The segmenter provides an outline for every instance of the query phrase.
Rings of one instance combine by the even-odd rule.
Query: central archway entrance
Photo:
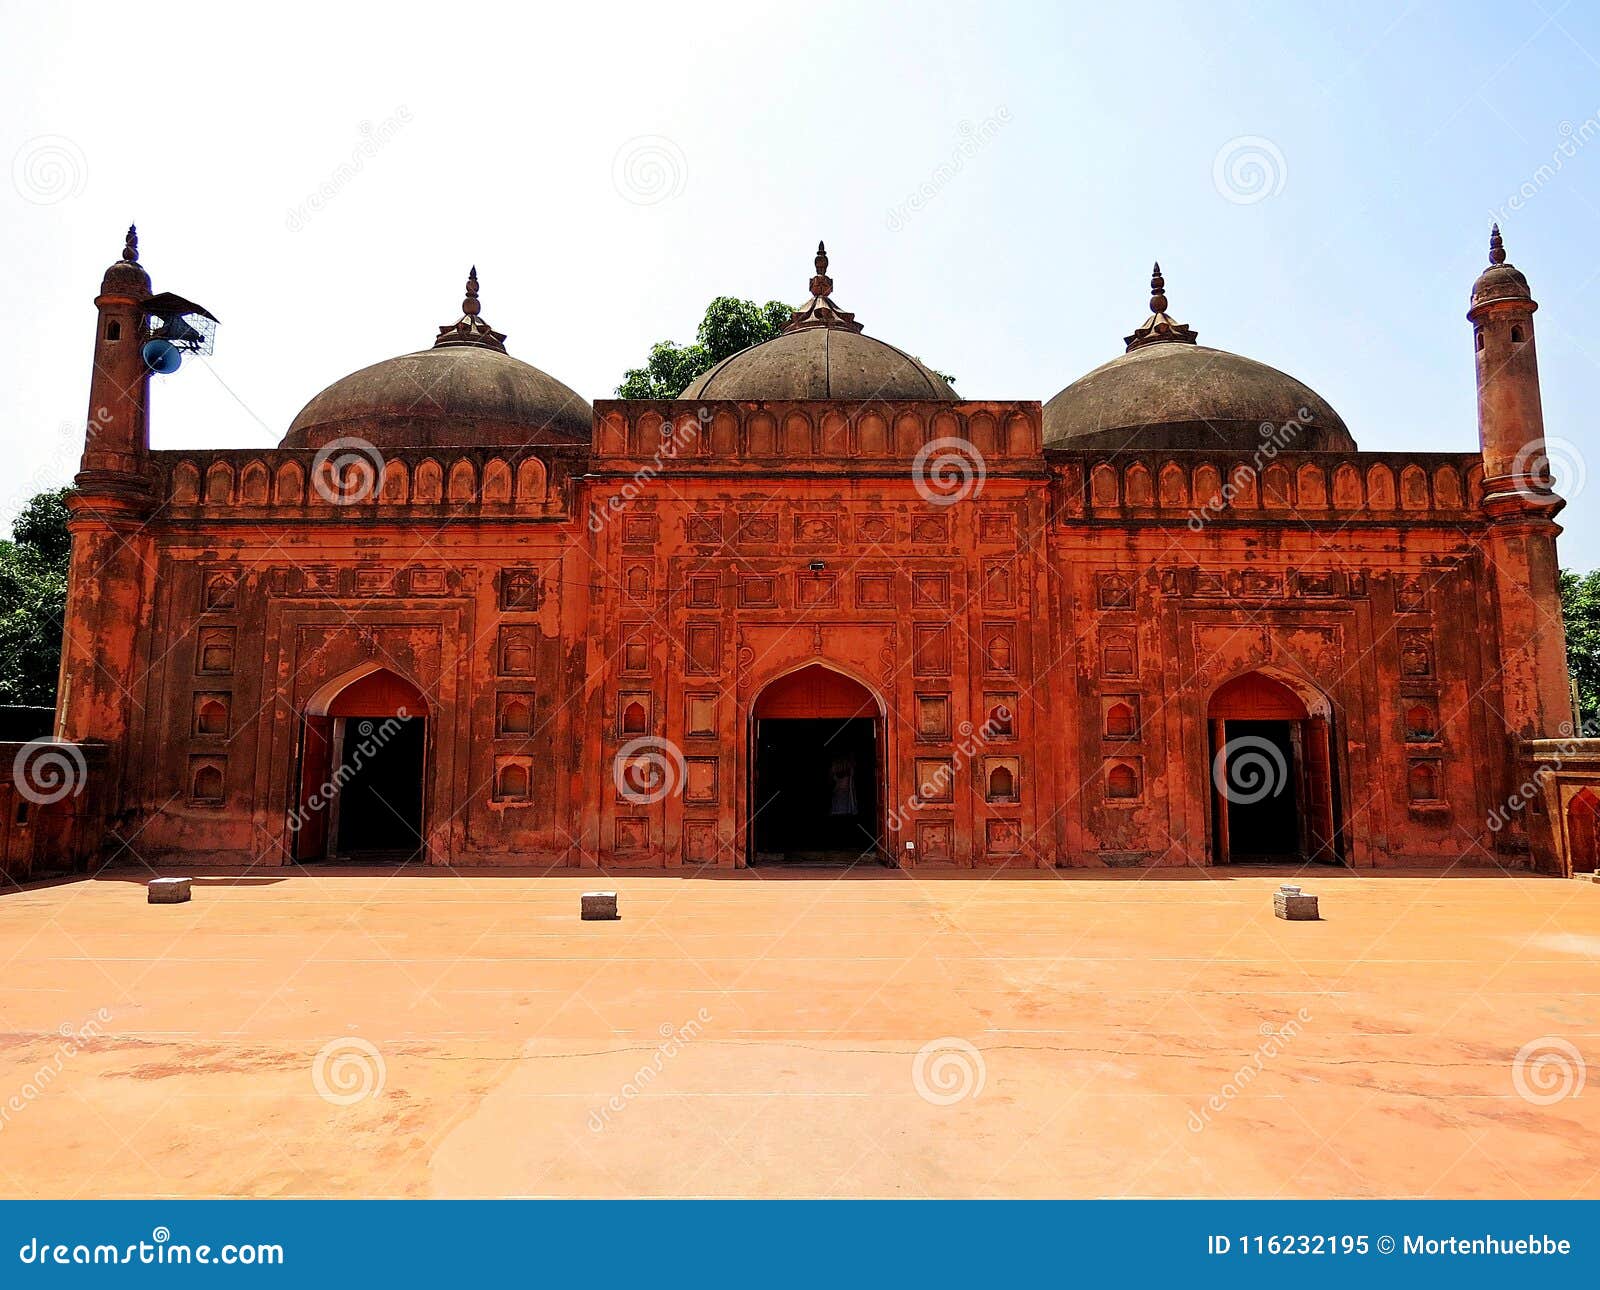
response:
[[[1260,672],[1249,672],[1217,688],[1208,707],[1212,809],[1212,859],[1217,863],[1339,861],[1334,769],[1331,751],[1331,710],[1320,694],[1309,701],[1289,685]]]
[[[412,683],[388,669],[374,668],[354,678],[342,678],[319,690],[309,703],[302,723],[296,806],[290,818],[296,860],[331,859],[390,862],[421,859],[424,849],[424,811],[428,704]]]
[[[879,859],[881,853],[882,711],[867,687],[825,666],[813,664],[773,681],[757,698],[752,716],[753,766],[750,829],[752,862],[759,864],[851,864]]]

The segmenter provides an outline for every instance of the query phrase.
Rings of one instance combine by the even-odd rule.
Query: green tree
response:
[[[0,704],[49,705],[54,703],[61,646],[70,548],[65,501],[66,489],[38,494],[26,504],[14,523],[12,541],[0,541]]]
[[[619,398],[668,400],[678,398],[694,379],[724,359],[748,347],[776,337],[793,314],[791,307],[777,300],[762,305],[731,297],[717,297],[710,303],[699,326],[696,341],[685,346],[667,339],[654,344],[644,367],[627,370],[616,392]]]
[[[1580,719],[1585,733],[1594,730],[1600,721],[1600,569],[1583,575],[1568,571],[1561,571],[1559,585],[1566,636],[1568,668],[1578,690]]]

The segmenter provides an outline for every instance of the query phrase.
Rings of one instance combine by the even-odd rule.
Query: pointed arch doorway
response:
[[[879,859],[882,839],[883,709],[877,698],[863,684],[822,664],[811,664],[772,681],[756,698],[751,717],[752,767],[749,829],[751,862],[758,864],[848,864]]]
[[[302,718],[293,810],[289,819],[297,861],[328,859],[386,862],[406,861],[423,858],[428,703],[413,683],[387,668],[373,667],[328,683],[310,698]]]
[[[1253,671],[1233,678],[1215,691],[1208,705],[1209,758],[1212,810],[1211,853],[1214,863],[1340,861],[1331,705],[1321,693],[1295,688],[1263,672]]]

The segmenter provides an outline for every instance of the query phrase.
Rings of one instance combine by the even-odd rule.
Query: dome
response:
[[[588,442],[592,432],[592,408],[582,397],[552,376],[505,353],[503,336],[480,319],[476,270],[470,275],[461,320],[442,329],[432,348],[388,359],[339,379],[315,396],[295,417],[280,446],[287,448],[318,448],[335,439],[357,436],[379,447],[487,446],[514,447],[529,444]]]
[[[864,334],[854,315],[840,310],[831,299],[833,281],[827,275],[828,258],[823,244],[819,242],[809,302],[796,312],[781,335],[728,357],[694,380],[679,398],[743,401],[800,400],[929,400],[956,401],[959,397],[944,378],[895,346]]]
[[[1253,450],[1264,443],[1263,427],[1300,426],[1293,438],[1278,447],[1296,451],[1354,451],[1355,443],[1342,418],[1319,394],[1295,378],[1265,364],[1229,352],[1197,345],[1195,331],[1167,316],[1163,282],[1158,264],[1152,279],[1151,316],[1126,340],[1128,351],[1073,382],[1045,404],[1042,415],[1045,447],[1096,450],[1116,449]]]
[[[1531,301],[1531,292],[1526,277],[1514,266],[1506,261],[1506,254],[1498,224],[1493,224],[1490,241],[1490,264],[1475,281],[1472,293],[1471,305],[1474,310],[1481,305],[1502,300]]]
[[[151,294],[151,283],[147,274],[138,261],[138,243],[136,227],[131,224],[127,232],[122,257],[107,269],[102,279],[101,294],[109,296],[131,296],[141,301]]]

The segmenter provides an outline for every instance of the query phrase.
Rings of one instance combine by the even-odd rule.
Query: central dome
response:
[[[336,439],[355,436],[378,447],[491,446],[590,442],[593,410],[581,396],[546,373],[505,353],[504,337],[481,320],[476,269],[469,276],[461,319],[442,328],[432,348],[388,359],[339,379],[312,399],[294,419],[280,446],[287,448],[319,448]]]
[[[1309,386],[1273,367],[1226,351],[1198,346],[1195,331],[1169,317],[1159,264],[1152,278],[1151,316],[1126,339],[1127,352],[1073,382],[1045,404],[1043,414],[1044,446],[1082,450],[1255,450],[1278,431],[1278,448],[1299,451],[1355,451],[1354,440],[1339,414]]]
[[[865,334],[853,315],[839,309],[831,299],[832,279],[827,276],[828,256],[821,242],[815,259],[816,275],[810,280],[811,298],[792,318],[781,335],[728,357],[692,381],[679,398],[742,401],[827,400],[873,401],[922,400],[958,401],[959,397],[945,379],[902,350]]]

